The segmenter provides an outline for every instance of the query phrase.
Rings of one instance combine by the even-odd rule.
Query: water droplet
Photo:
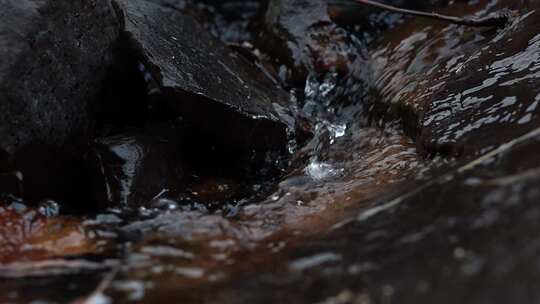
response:
[[[51,200],[47,200],[39,203],[38,212],[43,215],[47,217],[55,217],[59,215],[60,213],[60,205],[56,202]]]
[[[347,129],[347,125],[345,124],[328,124],[326,127],[330,134],[330,143],[333,144],[335,140],[344,136],[345,136]]]
[[[307,167],[306,169],[306,173],[312,178],[317,181],[336,176],[344,170],[342,169],[336,169],[331,165],[329,164],[316,161],[312,161]]]
[[[153,201],[152,202],[152,207],[160,210],[169,211],[173,211],[179,209],[179,205],[176,201],[164,198],[160,198]]]

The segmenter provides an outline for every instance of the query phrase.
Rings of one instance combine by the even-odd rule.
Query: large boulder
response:
[[[264,161],[269,151],[281,153],[285,151],[288,140],[288,133],[295,130],[294,123],[288,107],[289,95],[280,89],[252,64],[226,47],[223,43],[209,33],[193,18],[169,7],[143,0],[115,0],[115,5],[124,22],[123,40],[141,64],[141,68],[154,88],[153,92],[162,97],[173,111],[184,118],[192,128],[193,132],[218,147],[248,161]]]
[[[108,0],[71,1],[63,0],[0,0],[0,23],[0,171],[12,170],[14,164],[10,164],[21,149],[26,149],[26,155],[38,163],[40,168],[32,168],[53,175],[62,174],[57,170],[49,170],[47,161],[39,162],[40,157],[47,153],[42,150],[41,146],[47,146],[49,150],[68,149],[67,154],[76,154],[77,147],[84,144],[90,135],[94,120],[94,101],[100,90],[106,66],[110,63],[112,56],[112,47],[118,36],[119,25],[114,11]],[[32,172],[23,172],[26,180],[35,183],[46,183],[52,178],[40,179],[31,179]],[[32,184],[26,188],[42,188],[48,190],[36,196],[47,195],[56,190]],[[50,159],[52,155],[47,155],[45,159]]]

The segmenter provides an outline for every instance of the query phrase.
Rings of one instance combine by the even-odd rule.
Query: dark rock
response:
[[[256,43],[264,51],[284,65],[281,72],[286,81],[299,86],[303,85],[309,73],[322,74],[333,72],[346,76],[366,64],[364,60],[364,45],[375,38],[377,33],[394,25],[403,20],[403,16],[386,12],[351,1],[338,1],[270,0],[267,5],[261,30]],[[436,4],[441,5],[448,1],[401,1],[383,1],[389,4],[406,8],[422,8],[431,7]],[[349,29],[354,27],[354,31],[361,39],[355,38]]]
[[[540,79],[538,72],[540,50],[538,46],[539,14],[531,12],[535,5],[520,5],[512,1],[500,1],[495,7],[485,10],[485,4],[456,4],[447,8],[443,13],[454,15],[479,13],[486,14],[505,8],[515,9],[520,8],[522,15],[502,31],[476,29],[444,24],[427,24],[421,20],[413,20],[393,31],[379,42],[380,47],[371,54],[372,80],[374,94],[372,115],[377,118],[400,119],[409,135],[416,139],[421,152],[427,155],[440,154],[456,156],[471,156],[484,152],[539,125],[537,109]]]
[[[257,45],[265,52],[278,59],[288,70],[284,78],[294,84],[302,86],[310,72],[321,74],[329,72],[335,72],[344,75],[348,73],[354,61],[361,56],[360,52],[348,32],[334,23],[329,14],[328,4],[321,0],[314,1],[298,0],[270,0],[268,5],[261,31],[257,40]]]
[[[199,22],[204,28],[224,42],[229,43],[241,44],[246,41],[251,41],[252,37],[252,31],[250,31],[250,23],[255,19],[261,5],[262,1],[256,0],[244,0],[240,1],[236,0],[217,0],[213,1],[189,0],[182,1],[174,0],[147,0],[151,2],[180,11],[182,14],[191,16]]]
[[[178,125],[172,124],[167,124],[162,126],[151,127],[142,132],[134,132],[103,138],[97,139],[90,157],[92,172],[92,182],[98,205],[106,206],[140,206],[148,203],[164,190],[174,191],[181,190],[185,187],[189,174],[188,168],[182,158],[182,133]]]
[[[22,181],[23,197],[30,203],[37,202],[44,199],[51,199],[56,200],[62,203],[68,203],[75,202],[72,207],[83,209],[89,207],[88,194],[88,186],[87,171],[84,159],[85,154],[75,155],[74,150],[54,145],[34,144],[29,144],[19,149],[13,159],[13,163],[15,167],[22,172]]]
[[[9,163],[21,148],[32,146],[31,156],[37,156],[43,152],[38,148],[42,145],[65,149],[76,155],[91,133],[94,122],[94,103],[103,80],[104,70],[111,60],[112,46],[119,33],[119,25],[114,11],[107,0],[96,0],[79,2],[67,1],[6,0],[1,2],[0,21],[0,111],[0,152],[4,156],[0,157],[0,171],[9,170]],[[63,171],[49,170],[49,177],[38,182],[45,188],[55,188],[46,184]],[[26,177],[33,175],[32,171],[21,170]],[[48,163],[42,163],[43,168],[47,168]]]
[[[400,195],[380,199],[382,204],[377,204],[333,231],[307,239],[283,251],[271,260],[260,264],[216,288],[208,303],[240,303],[249,302],[272,303],[287,299],[295,303],[530,303],[537,303],[540,299],[536,285],[539,279],[540,243],[537,232],[540,227],[540,193],[538,186],[540,179],[540,129],[536,129],[525,136],[511,141],[493,154],[427,181],[423,186],[411,188]],[[313,261],[313,265],[300,271],[290,266],[299,260]]]
[[[2,4],[2,22],[0,26],[1,39],[0,92],[2,97],[0,105],[2,148],[11,153],[15,152],[18,148],[32,142],[42,142],[61,145],[76,136],[86,134],[92,124],[92,98],[96,97],[103,78],[104,69],[110,63],[112,45],[118,35],[118,29],[115,14],[106,0],[98,0],[75,3],[71,1],[27,1],[8,1]]]
[[[194,126],[194,131],[222,148],[244,156],[245,160],[255,159],[263,161],[268,151],[284,152],[287,144],[288,131],[294,131],[294,123],[289,114],[288,105],[289,95],[279,89],[256,68],[224,46],[219,40],[208,33],[191,17],[184,15],[176,10],[146,1],[134,1],[120,0],[115,2],[124,22],[124,38],[144,67],[148,77],[153,79],[166,102],[175,112],[181,115]]]
[[[369,72],[364,81],[371,87],[370,92],[366,99],[366,103],[372,103],[371,116],[376,120],[401,120],[404,129],[412,137],[416,139],[419,127],[420,116],[426,103],[436,90],[447,81],[456,61],[463,57],[463,53],[468,53],[480,48],[486,43],[493,32],[482,32],[476,29],[455,26],[439,22],[434,23],[420,18],[415,18],[405,22],[398,28],[385,32],[370,51],[369,60]],[[459,16],[474,14],[483,9],[482,5],[476,6],[460,4],[454,4],[447,9],[439,11],[444,14]]]
[[[148,86],[139,68],[138,60],[129,55],[129,51],[124,46],[120,45],[115,49],[114,56],[114,61],[113,65],[109,67],[106,74],[104,84],[99,100],[100,105],[97,114],[97,132],[98,136],[103,136],[116,131],[120,132],[125,129],[131,127],[141,127],[151,119],[151,103],[148,94]]]
[[[501,143],[540,126],[540,49],[540,14],[535,12],[523,16],[512,25],[496,36],[484,47],[469,54],[467,59],[456,63],[456,68],[449,76],[450,80],[436,92],[426,106],[421,122],[420,141],[423,148],[429,153],[442,151],[452,154],[469,154],[495,147]]]
[[[23,176],[21,172],[15,171],[17,172],[12,172],[0,173],[0,193],[9,194],[19,197],[22,197],[24,193],[23,186]]]

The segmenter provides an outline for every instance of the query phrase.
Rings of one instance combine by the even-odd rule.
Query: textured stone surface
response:
[[[287,128],[294,129],[294,123],[290,120],[287,104],[289,100],[288,94],[279,89],[256,68],[224,46],[222,42],[208,33],[191,17],[183,14],[176,10],[150,2],[138,0],[134,1],[116,0],[118,10],[123,16],[125,26],[124,32],[127,42],[145,67],[147,75],[152,78],[160,92],[175,111],[193,124],[196,131],[207,137],[209,141],[233,150],[246,151],[250,154],[255,151],[258,159],[268,150],[284,151],[287,140]]]
[[[457,62],[454,68],[449,74],[447,83],[438,90],[426,105],[421,122],[419,139],[423,148],[429,152],[446,152],[454,155],[469,154],[496,147],[501,143],[526,132],[540,125],[540,48],[540,14],[536,12],[528,12],[519,17],[513,25],[497,34],[486,46],[472,52],[465,58]]]
[[[101,88],[105,70],[112,60],[112,50],[119,33],[119,22],[108,0],[74,1],[2,0],[0,15],[0,172],[22,171],[24,185],[24,197],[37,200],[47,198],[63,199],[75,192],[74,182],[83,183],[77,162],[93,131],[98,94]]]
[[[118,245],[106,263],[95,261],[102,255],[77,256],[87,251],[76,251],[53,269],[37,268],[43,280],[33,278],[36,264],[0,266],[0,276],[24,276],[24,280],[0,280],[0,302],[64,301],[82,295],[81,302],[95,301],[168,303],[173,302],[196,303],[326,303],[330,304],[407,303],[539,303],[540,244],[538,233],[540,226],[540,130],[536,113],[538,68],[537,15],[529,9],[540,1],[481,0],[457,2],[447,8],[466,14],[484,15],[509,4],[522,7],[521,17],[505,30],[472,29],[422,20],[411,28],[406,25],[392,29],[391,38],[378,45],[372,66],[377,66],[376,85],[383,108],[406,123],[426,153],[446,153],[463,157],[421,158],[411,142],[392,126],[366,128],[362,106],[368,102],[361,98],[342,110],[347,117],[326,130],[335,135],[321,136],[301,148],[309,158],[290,174],[271,181],[273,189],[267,194],[259,183],[246,185],[262,196],[231,200],[242,187],[231,174],[230,159],[212,149],[212,140],[184,127],[167,135],[164,129],[148,134],[148,121],[130,134],[99,139],[96,145],[102,160],[100,174],[106,177],[114,201],[128,201],[139,195],[150,197],[172,180],[185,174],[183,164],[172,161],[187,154],[187,164],[203,167],[189,172],[194,181],[184,188],[189,196],[166,194],[143,208],[114,208],[86,218],[82,225],[92,239],[101,242],[100,236]],[[1,233],[7,235],[3,260],[10,262],[31,257],[32,249],[44,249],[61,259],[64,232],[77,239],[78,233],[49,226],[18,202],[0,213]],[[324,102],[329,95],[318,93],[334,84],[329,77],[322,83],[315,81],[308,83],[306,94]],[[223,209],[215,210],[199,205],[199,200],[227,202]],[[207,119],[209,126],[222,126],[199,109],[186,117]],[[100,284],[76,270],[99,274]],[[182,101],[177,90],[169,103]],[[26,241],[25,235],[37,233],[37,240]],[[191,145],[175,145],[189,136]],[[46,238],[39,226],[50,232]],[[39,227],[28,227],[28,220]]]
[[[257,44],[261,49],[280,61],[284,65],[281,72],[281,77],[297,85],[303,85],[310,72],[322,73],[335,72],[343,75],[348,73],[351,68],[351,64],[361,55],[359,51],[349,35],[345,30],[334,23],[329,14],[328,4],[324,1],[286,0],[271,0],[268,4],[262,28],[257,40]]]
[[[2,0],[0,16],[0,103],[0,147],[12,154],[19,148],[28,144],[37,142],[56,145],[61,145],[72,140],[79,141],[80,137],[86,135],[92,125],[92,101],[99,91],[104,70],[111,59],[112,45],[117,37],[118,29],[114,12],[107,0],[75,1]]]
[[[417,139],[419,150],[427,155],[440,154],[455,156],[465,156],[478,155],[530,130],[539,125],[538,110],[540,77],[538,72],[540,51],[539,42],[539,14],[533,11],[539,4],[510,1],[499,1],[496,6],[486,9],[486,4],[482,2],[474,5],[457,4],[442,12],[453,15],[487,14],[502,9],[515,9],[519,15],[503,30],[467,28],[440,23],[427,24],[422,20],[411,20],[397,30],[390,31],[379,43],[370,56],[370,63],[373,77],[369,80],[375,93],[372,97],[374,116],[400,120],[408,134]]]
[[[251,302],[272,303],[286,300],[298,303],[536,303],[540,298],[536,286],[539,279],[538,268],[540,245],[537,234],[540,214],[538,183],[540,179],[540,159],[538,155],[540,129],[527,139],[515,141],[474,166],[470,164],[436,178],[431,182],[396,199],[381,199],[388,207],[371,209],[325,235],[312,238],[275,257],[275,264],[267,261],[252,271],[220,286],[222,290],[207,298],[208,303],[238,303]]]
[[[143,131],[134,132],[97,139],[92,150],[90,159],[92,160],[94,193],[97,202],[104,206],[127,206],[148,205],[152,199],[165,190],[169,191],[182,190],[185,186],[187,177],[189,177],[187,166],[182,158],[183,147],[181,141],[181,132],[179,127],[173,124],[167,124],[162,126],[155,126]]]

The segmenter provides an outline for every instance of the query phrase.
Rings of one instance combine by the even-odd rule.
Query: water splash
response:
[[[336,169],[331,165],[327,163],[322,163],[315,161],[311,161],[306,168],[306,173],[312,178],[316,181],[320,181],[325,179],[330,178],[337,176],[345,170],[341,169]]]
[[[335,91],[338,81],[338,73],[329,73],[321,77],[318,75],[313,73],[308,76],[304,90],[305,102],[304,101],[303,111],[309,118],[316,119],[324,117],[326,113],[331,113],[333,109],[329,107],[335,99]]]
[[[304,91],[305,100],[302,109],[304,115],[311,121],[314,126],[314,136],[311,142],[313,149],[310,153],[311,157],[305,169],[306,174],[316,181],[321,181],[339,176],[345,169],[337,168],[332,164],[323,160],[325,151],[328,151],[329,147],[336,143],[336,140],[345,136],[347,132],[347,123],[339,118],[335,104],[338,100],[340,96],[338,84],[339,76],[337,73],[328,73],[322,76],[313,73],[307,78]]]

